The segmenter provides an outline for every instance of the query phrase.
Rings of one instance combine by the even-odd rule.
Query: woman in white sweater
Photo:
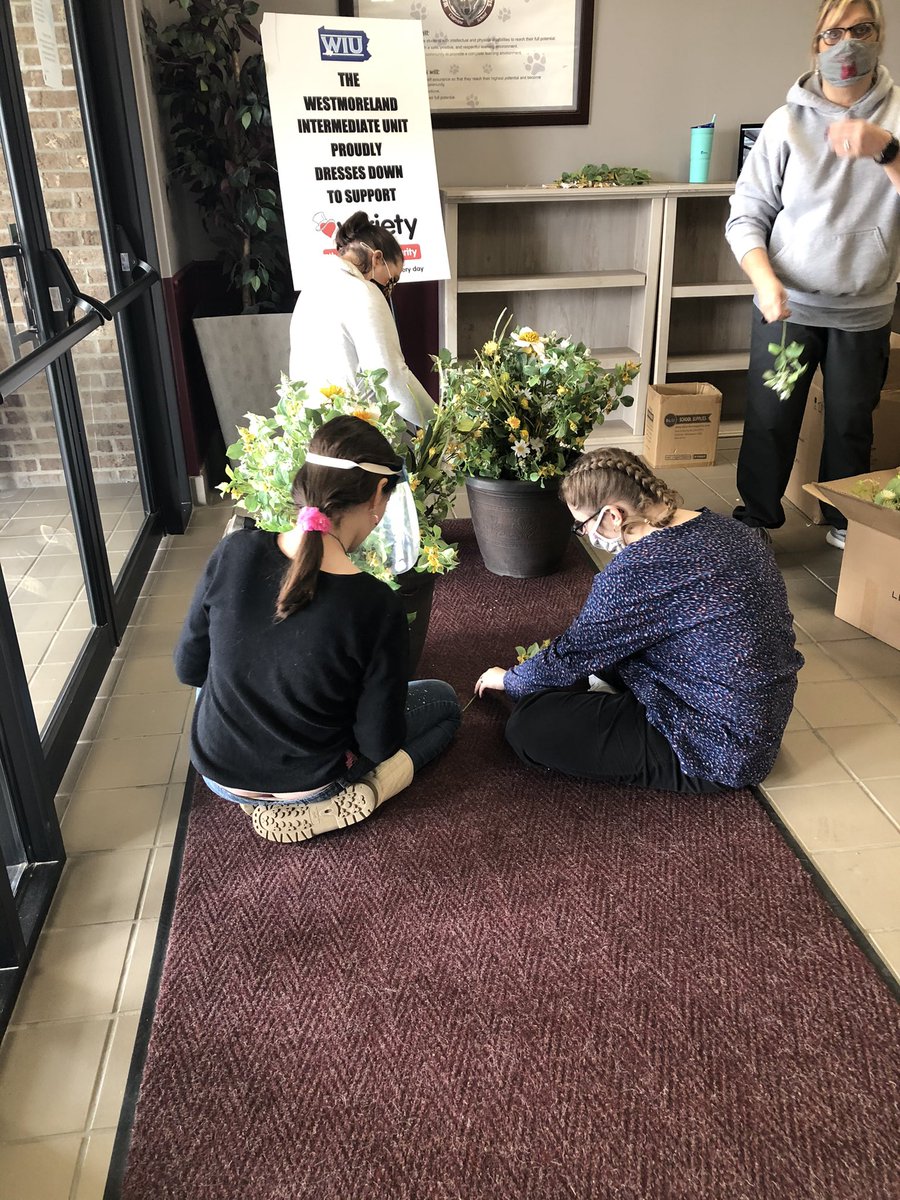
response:
[[[401,246],[388,230],[370,222],[366,213],[357,211],[338,227],[335,237],[337,254],[326,258],[320,271],[311,277],[299,296],[291,321],[289,373],[292,379],[305,382],[311,398],[327,385],[352,386],[359,370],[387,370],[384,385],[389,398],[398,404],[400,415],[414,426],[425,425],[435,404],[405,363],[388,298],[403,272],[404,261]]]

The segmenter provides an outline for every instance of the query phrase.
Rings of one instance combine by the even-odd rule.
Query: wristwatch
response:
[[[888,165],[895,160],[900,152],[900,141],[897,136],[892,134],[890,140],[879,155],[875,157],[874,161],[879,165]]]

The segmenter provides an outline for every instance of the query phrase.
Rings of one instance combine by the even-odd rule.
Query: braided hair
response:
[[[625,532],[636,525],[645,523],[657,528],[665,527],[671,522],[680,504],[680,496],[655,474],[635,455],[621,448],[608,447],[588,452],[579,458],[570,469],[563,480],[560,491],[562,499],[572,508],[594,512],[609,504],[621,502],[640,515],[623,521],[622,528]],[[666,505],[666,513],[660,517],[652,519],[646,513],[660,503]]]

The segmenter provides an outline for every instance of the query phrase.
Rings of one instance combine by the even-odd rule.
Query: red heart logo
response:
[[[335,233],[337,226],[335,221],[330,219],[320,224],[318,228],[325,236],[331,238]]]

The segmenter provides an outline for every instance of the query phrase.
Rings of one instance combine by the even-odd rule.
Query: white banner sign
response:
[[[302,289],[306,272],[334,249],[333,239],[337,224],[359,209],[392,233],[402,246],[405,262],[404,278],[415,281],[447,279],[449,270],[434,155],[421,24],[415,20],[361,19],[266,13],[261,27],[282,201],[295,288]]]

